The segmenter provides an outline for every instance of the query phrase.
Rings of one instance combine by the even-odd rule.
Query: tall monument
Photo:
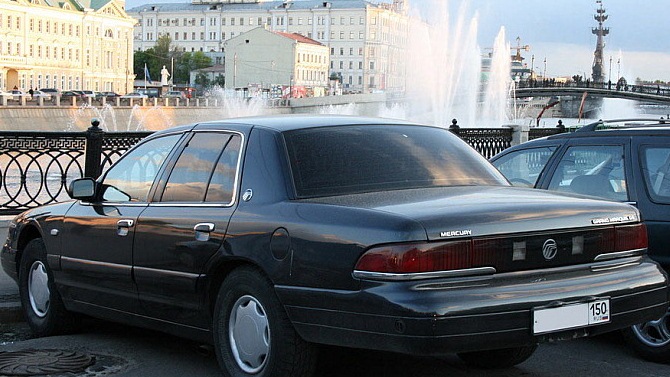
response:
[[[606,11],[603,6],[602,0],[597,0],[596,2],[600,7],[595,11],[597,12],[594,16],[595,20],[598,21],[598,28],[592,28],[592,33],[597,36],[597,41],[592,69],[592,81],[595,83],[601,83],[605,82],[604,72],[603,53],[605,45],[604,39],[609,33],[609,28],[603,27],[603,23],[608,19],[608,15],[606,15]]]

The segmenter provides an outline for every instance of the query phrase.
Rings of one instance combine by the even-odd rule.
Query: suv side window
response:
[[[233,203],[233,192],[238,162],[241,136],[224,133],[201,132],[194,135],[179,157],[167,181],[161,200],[163,202],[216,202]]]
[[[545,146],[547,147],[532,148],[515,151],[508,154],[493,162],[494,166],[515,186],[528,187],[534,187],[541,174],[557,147],[553,146]]]
[[[123,202],[130,201],[145,202],[158,172],[169,154],[181,137],[180,133],[150,140],[140,145],[126,154],[112,167],[107,172],[102,183],[104,190],[102,197],[103,201]]]
[[[624,150],[622,145],[600,146],[571,146],[562,157],[549,185],[548,189],[587,195],[596,196],[611,200],[628,201],[627,187],[625,177]]]
[[[641,148],[641,166],[646,186],[652,200],[657,203],[670,204],[670,147],[666,146],[645,146]]]

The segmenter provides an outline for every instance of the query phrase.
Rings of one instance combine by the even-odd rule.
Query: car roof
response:
[[[415,123],[394,119],[355,116],[337,115],[297,115],[277,115],[234,118],[217,121],[199,123],[203,125],[209,125],[244,124],[252,126],[260,126],[276,130],[282,132],[319,127],[354,125],[422,125]]]

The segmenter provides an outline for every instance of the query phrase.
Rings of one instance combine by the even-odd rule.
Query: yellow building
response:
[[[16,88],[26,91],[30,89],[53,88],[64,90],[81,90],[112,91],[124,93],[131,91],[134,78],[133,67],[133,27],[136,21],[125,13],[125,0],[0,0],[0,89],[9,90]]]

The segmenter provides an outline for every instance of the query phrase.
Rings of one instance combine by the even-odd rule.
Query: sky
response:
[[[478,17],[478,41],[482,51],[490,47],[503,26],[506,37],[512,47],[517,45],[516,38],[520,37],[522,45],[530,45],[530,50],[522,53],[530,67],[533,55],[535,71],[544,71],[544,60],[546,59],[546,74],[553,77],[579,75],[590,77],[597,37],[590,32],[597,24],[593,17],[598,6],[595,0],[410,0],[410,7],[429,20],[436,3],[446,3],[450,18],[455,18],[462,6],[469,18]],[[606,78],[612,77],[613,82],[619,74],[630,82],[636,79],[670,81],[670,38],[666,36],[670,2],[666,0],[602,0],[609,17],[604,26],[611,28],[605,40],[606,45],[604,54]],[[126,0],[126,9],[148,3],[183,3],[189,0]]]

